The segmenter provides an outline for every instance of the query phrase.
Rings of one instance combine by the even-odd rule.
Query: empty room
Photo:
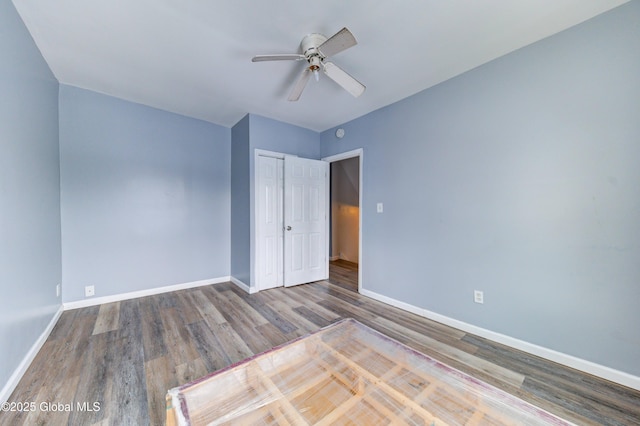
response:
[[[172,2],[0,0],[0,387],[0,425],[401,424],[448,425],[640,425],[640,0],[442,1],[256,1]]]

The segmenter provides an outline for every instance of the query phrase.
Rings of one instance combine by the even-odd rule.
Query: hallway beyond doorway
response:
[[[329,282],[354,292],[358,292],[358,264],[344,260],[339,259],[334,261],[329,261]]]

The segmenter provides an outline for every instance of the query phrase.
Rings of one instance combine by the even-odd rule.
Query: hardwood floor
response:
[[[202,287],[64,312],[48,339],[10,398],[10,402],[35,403],[36,410],[31,412],[0,412],[0,425],[39,424],[159,425],[164,423],[166,390],[330,324],[344,317],[351,317],[437,359],[501,388],[579,425],[603,424],[620,425],[640,424],[640,393],[523,353],[369,299],[343,287],[324,281],[291,288],[279,288],[248,295],[231,283]]]
[[[358,264],[344,260],[338,259],[329,263],[329,282],[349,290],[356,292],[358,291]]]

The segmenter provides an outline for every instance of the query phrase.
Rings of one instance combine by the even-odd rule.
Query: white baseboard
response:
[[[338,256],[330,256],[329,259],[329,261],[335,261],[340,259],[340,257]]]
[[[43,345],[49,336],[63,311],[63,306],[61,305],[37,340],[32,346],[18,366],[0,392],[0,404],[6,402],[14,390]]]
[[[573,356],[518,339],[473,325],[424,309],[397,300],[366,289],[360,289],[361,294],[376,300],[452,327],[534,355],[619,384],[635,389],[640,391],[640,377]]]
[[[258,290],[254,287],[252,287],[234,277],[230,277],[230,281],[237,286],[246,292],[246,293],[251,294],[258,292]]]
[[[232,277],[226,276],[218,278],[191,282],[154,288],[132,292],[124,293],[113,295],[93,298],[63,303],[64,310],[68,310],[75,309],[120,301],[148,296],[180,290],[221,283],[230,281]]]

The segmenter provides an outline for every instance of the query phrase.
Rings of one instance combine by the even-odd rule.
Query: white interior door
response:
[[[283,286],[284,282],[283,243],[284,234],[283,229],[283,201],[284,179],[284,159],[265,156],[257,156],[257,171],[258,175],[257,186],[257,207],[256,211],[257,227],[257,288],[261,290]]]
[[[286,156],[284,160],[284,285],[289,286],[321,280],[328,279],[328,174],[329,162]]]

